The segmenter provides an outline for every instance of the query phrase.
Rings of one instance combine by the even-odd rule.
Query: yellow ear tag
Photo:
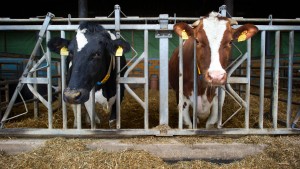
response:
[[[181,37],[182,35],[182,39],[186,40],[187,38],[188,40],[188,36],[185,30],[183,30],[182,33]]]
[[[122,56],[123,54],[123,48],[120,46],[119,46],[116,52],[116,55],[114,56]]]
[[[200,69],[197,63],[197,68],[199,76],[201,73]]]
[[[69,55],[68,49],[66,47],[62,47],[64,48],[61,48],[60,53],[60,55],[67,56]]]
[[[247,31],[243,31],[239,37],[238,38],[238,42],[243,41],[245,41],[247,37],[247,35],[246,37]]]

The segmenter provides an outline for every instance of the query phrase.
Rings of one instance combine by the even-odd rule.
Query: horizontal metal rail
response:
[[[289,26],[285,25],[256,25],[260,31],[300,31],[300,26],[294,25]],[[156,24],[122,24],[121,26],[120,24],[120,29],[125,30],[146,30],[144,29],[153,30],[160,30],[160,25]],[[0,31],[20,30],[21,31],[34,31],[39,30],[41,29],[41,25],[0,25]],[[68,31],[73,31],[78,29],[78,25],[49,25],[47,29],[49,31],[63,31],[61,30]],[[106,29],[115,29],[115,26],[112,24],[102,24],[102,26]],[[173,25],[175,24],[168,24],[165,30],[173,30]],[[239,27],[241,25],[236,25],[235,28]]]
[[[300,18],[290,19],[283,19],[277,18],[279,19],[273,18],[249,18],[237,17],[231,17],[238,22],[257,22],[264,23],[262,22],[269,23],[269,22],[276,23],[300,23]],[[52,23],[71,22],[87,21],[91,21],[100,22],[98,21],[105,22],[113,22],[116,20],[113,18],[109,18],[105,16],[98,16],[100,17],[88,18],[68,18],[56,17],[52,19]],[[24,23],[28,22],[35,23],[43,22],[45,18],[39,17],[41,18],[36,17],[38,18],[19,19],[7,18],[0,18],[0,23]],[[160,18],[158,17],[144,17],[132,16],[128,16],[126,17],[120,18],[120,21],[125,22],[148,22],[146,21],[158,22]],[[197,20],[203,17],[204,16],[199,16],[201,17],[168,17],[167,19],[170,21],[190,21],[192,22]]]
[[[22,128],[18,129],[0,129],[0,136],[21,137],[32,137],[36,138],[47,137],[69,137],[74,138],[78,137],[93,138],[107,138],[122,137],[143,136],[150,135],[159,136],[194,135],[205,135],[210,136],[215,135],[234,136],[241,135],[239,136],[246,135],[295,135],[300,133],[300,131],[291,129],[284,128],[270,129],[244,129],[240,128],[222,129],[212,129],[208,130],[202,129],[187,129],[183,130],[179,129],[171,129],[167,130],[149,129],[146,130],[142,129],[93,129],[95,130],[87,129],[63,129],[65,130],[59,129],[31,129]]]

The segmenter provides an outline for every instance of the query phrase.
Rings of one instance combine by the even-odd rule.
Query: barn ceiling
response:
[[[174,1],[168,0],[160,1],[146,0],[142,1],[122,0],[88,0],[88,17],[103,16],[108,16],[114,9],[114,5],[118,3],[121,7],[121,10],[128,16],[155,17],[161,14],[168,14],[172,17],[176,12],[176,16],[183,17],[189,17],[187,16],[195,17],[202,16],[213,10],[217,11],[220,6],[224,4],[224,0],[206,0]],[[67,17],[69,13],[73,17],[78,17],[78,0],[46,0],[34,1],[29,1],[7,1],[2,6],[7,10],[0,10],[0,17],[25,18],[46,15],[49,11],[59,17]],[[260,0],[243,1],[239,0],[232,0],[234,15],[249,18],[267,18],[271,13],[274,18],[300,18],[300,14],[297,10],[297,1],[287,0],[289,1],[272,1],[272,3],[261,4]],[[22,10],[16,10],[16,5],[22,8],[25,8]]]

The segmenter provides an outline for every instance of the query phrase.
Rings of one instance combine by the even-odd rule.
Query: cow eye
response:
[[[97,53],[93,54],[90,58],[91,60],[100,58],[100,55]]]

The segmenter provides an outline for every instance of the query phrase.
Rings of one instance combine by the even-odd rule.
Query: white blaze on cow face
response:
[[[76,38],[78,48],[77,50],[78,52],[82,50],[83,47],[84,49],[84,46],[88,43],[87,39],[84,34],[85,34],[85,33],[87,29],[81,29],[83,30],[78,29],[77,31]]]
[[[216,16],[220,15],[219,14],[215,12],[211,12],[208,18],[203,19],[203,28],[206,33],[211,51],[211,62],[209,67],[208,72],[212,72],[214,71],[222,73],[225,73],[225,71],[222,67],[220,61],[220,59],[219,50],[224,33],[226,29],[226,25],[228,21],[224,20],[219,20]]]

